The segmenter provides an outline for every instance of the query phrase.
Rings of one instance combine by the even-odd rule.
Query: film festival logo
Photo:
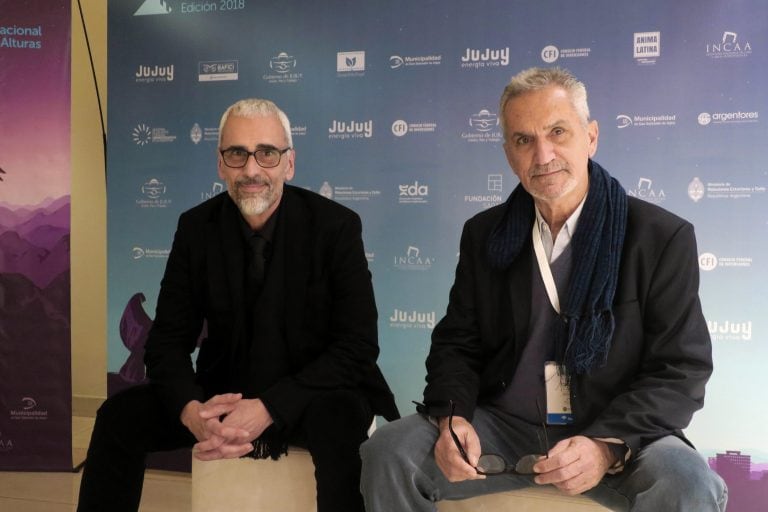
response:
[[[635,32],[633,36],[633,47],[634,51],[633,56],[637,63],[643,65],[650,65],[655,64],[657,59],[661,54],[660,32]]]
[[[738,33],[730,31],[724,31],[720,41],[706,44],[706,55],[711,58],[744,58],[749,56],[752,52],[751,44],[748,41],[738,42]]]
[[[211,142],[218,142],[219,127],[208,127],[202,128],[198,123],[194,123],[194,124],[190,130],[190,140],[196,145],[202,141]]]
[[[136,205],[141,208],[166,208],[173,202],[169,199],[164,199],[167,189],[166,185],[161,181],[155,178],[151,178],[141,186],[141,192],[144,197],[136,200]]]
[[[436,324],[436,315],[435,311],[421,311],[415,310],[407,311],[394,308],[393,314],[389,318],[390,328],[411,329],[433,329]]]
[[[373,130],[373,124],[372,120],[362,121],[343,121],[333,120],[328,130],[328,138],[332,140],[365,139],[371,139]]]
[[[409,246],[406,251],[406,255],[394,256],[394,267],[401,270],[416,271],[423,271],[430,270],[434,262],[434,258],[422,256],[419,248],[414,246]]]
[[[198,63],[198,82],[204,82],[229,81],[237,81],[239,78],[239,60],[221,60],[219,61],[202,61]]]
[[[500,130],[500,121],[497,114],[493,113],[486,109],[482,109],[477,113],[469,116],[468,123],[472,130],[471,132],[465,132],[461,134],[462,139],[468,142],[492,142],[497,143],[502,141],[502,134]]]
[[[582,58],[589,57],[592,49],[588,47],[580,48],[574,48],[560,49],[556,46],[552,45],[548,45],[543,48],[540,55],[542,60],[546,63],[551,64],[562,58]]]
[[[155,127],[151,127],[143,123],[139,123],[132,131],[132,139],[136,145],[142,147],[151,143],[168,143],[176,141],[176,136],[169,133],[166,128]]]
[[[133,16],[160,15],[170,14],[176,12],[183,14],[188,14],[209,13],[221,11],[235,11],[245,9],[247,0],[219,0],[213,1],[207,0],[190,1],[168,0],[144,0],[143,2],[135,12]],[[176,10],[171,4],[175,4]]]
[[[509,65],[509,47],[498,49],[487,48],[481,49],[466,48],[464,55],[461,56],[461,68],[466,69],[497,68],[504,67]]]
[[[11,26],[0,26],[0,48],[40,50],[43,46],[43,30],[42,25],[32,26],[21,26],[13,25]],[[32,40],[29,38],[38,38],[38,40]],[[16,39],[18,37],[25,39]]]
[[[410,184],[404,184],[398,185],[398,204],[426,204],[430,201],[428,200],[429,192],[429,186],[421,183],[417,180]]]
[[[503,188],[503,174],[488,174],[486,184],[487,182],[487,193],[473,194],[468,194],[464,195],[464,203],[481,203],[482,207],[485,209],[498,205],[504,201],[502,194]]]
[[[349,51],[345,52],[337,52],[336,68],[338,77],[357,77],[364,76],[365,72],[365,51]]]
[[[728,320],[713,321],[707,320],[708,328],[711,336],[714,341],[752,341],[752,321],[739,322]]]
[[[407,122],[404,120],[397,120],[392,123],[391,130],[396,137],[402,137],[410,133],[435,133],[437,125],[433,122]]]
[[[403,56],[397,55],[393,55],[389,57],[389,63],[390,69],[398,69],[406,67],[420,67],[441,65],[442,61],[442,55]]]
[[[163,66],[155,65],[153,66],[139,65],[138,69],[135,73],[135,79],[136,83],[163,83],[172,82],[174,79],[174,64]]]
[[[299,82],[303,77],[303,73],[296,72],[297,62],[296,58],[285,52],[281,52],[269,60],[269,66],[270,72],[263,75],[262,79],[271,84],[294,84]]]

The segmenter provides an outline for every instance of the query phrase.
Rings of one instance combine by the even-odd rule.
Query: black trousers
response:
[[[192,446],[197,441],[178,419],[170,418],[151,387],[144,385],[127,389],[109,398],[98,411],[80,487],[78,512],[134,512],[138,510],[143,486],[146,453]],[[364,505],[359,491],[361,464],[358,447],[366,439],[372,416],[367,400],[356,391],[338,390],[321,394],[310,403],[301,420],[289,437],[290,443],[304,446],[309,450],[315,466],[318,512],[364,512]]]

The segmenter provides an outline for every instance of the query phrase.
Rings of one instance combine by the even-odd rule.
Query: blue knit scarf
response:
[[[627,215],[627,202],[626,193],[617,180],[596,163],[589,160],[589,191],[579,219],[578,227],[571,241],[573,264],[566,300],[561,302],[561,316],[565,327],[555,338],[556,359],[565,366],[568,376],[587,374],[591,370],[603,366],[606,362],[615,325],[611,308],[617,285],[620,261],[625,234]],[[530,235],[535,216],[533,197],[519,184],[507,200],[505,215],[492,231],[488,241],[488,254],[492,267],[504,270],[515,260]]]

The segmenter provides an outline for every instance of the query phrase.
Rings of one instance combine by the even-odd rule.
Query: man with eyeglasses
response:
[[[363,459],[362,489],[368,512],[434,511],[436,501],[457,499],[548,483],[568,494],[584,494],[611,509],[638,512],[722,512],[728,498],[724,484],[681,433],[703,403],[705,385],[712,372],[711,341],[698,296],[698,261],[693,225],[661,208],[626,195],[619,182],[592,159],[597,149],[598,123],[590,119],[585,86],[566,70],[533,68],[514,75],[500,99],[506,158],[521,182],[505,203],[478,214],[464,225],[458,263],[446,315],[435,328],[427,361],[427,384],[419,413],[381,427],[361,448]]]
[[[296,169],[289,119],[273,102],[246,98],[229,107],[221,118],[219,137],[218,173],[228,190],[181,215],[159,294],[155,320],[147,340],[145,359],[149,384],[128,389],[109,398],[99,410],[88,453],[79,496],[79,511],[137,511],[140,501],[146,453],[194,445],[193,455],[202,461],[243,456],[278,459],[291,443],[307,447],[316,467],[318,512],[364,511],[359,489],[360,461],[359,448],[376,413],[393,420],[399,416],[393,397],[376,363],[378,354],[376,305],[361,236],[361,221],[356,213],[313,192],[288,185]],[[194,366],[190,357],[202,330],[207,333]]]

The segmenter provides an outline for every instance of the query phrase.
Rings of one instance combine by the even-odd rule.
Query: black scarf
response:
[[[603,366],[606,362],[615,325],[611,308],[617,285],[620,261],[626,228],[627,210],[626,193],[617,180],[609,175],[599,164],[589,160],[589,189],[576,232],[571,241],[573,252],[573,264],[566,300],[562,302],[560,315],[566,326],[555,339],[557,362],[564,364],[569,376],[586,374],[592,369]],[[492,231],[488,241],[488,255],[493,268],[505,269],[515,260],[530,235],[535,218],[533,197],[519,184],[507,200],[504,216]]]

